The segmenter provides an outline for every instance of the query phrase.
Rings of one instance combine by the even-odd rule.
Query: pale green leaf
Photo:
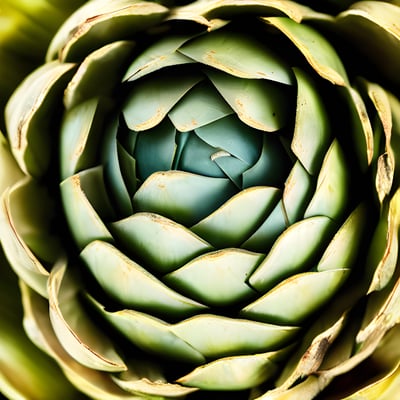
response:
[[[275,363],[271,361],[268,354],[260,354],[229,357],[220,359],[199,367],[183,377],[179,378],[177,382],[190,387],[196,387],[206,390],[224,390],[228,387],[232,390],[240,390],[249,389],[260,384],[275,374],[277,367]]]
[[[254,79],[244,79],[225,74],[219,71],[213,71],[209,70],[207,74],[212,82],[223,97],[244,123],[256,129],[268,132],[274,132],[286,126],[290,107],[290,96],[289,91],[285,90],[284,85],[277,83],[264,80]]]
[[[118,142],[117,137],[119,127],[118,123],[118,119],[112,119],[109,123],[107,128],[103,133],[103,149],[102,160],[104,168],[104,180],[106,184],[109,196],[112,201],[115,208],[124,215],[130,215],[132,212],[131,194],[128,189],[136,190],[136,162]]]
[[[65,179],[69,176],[73,175],[83,169],[92,167],[96,159],[103,119],[104,111],[99,102],[99,98],[94,98],[80,104],[64,113],[60,131],[60,160],[61,180]]]
[[[17,277],[10,268],[1,251],[0,253],[0,332],[0,393],[8,399],[35,400],[53,400],[55,395],[58,398],[79,400],[84,398],[71,385],[55,362],[45,353],[34,344],[26,334],[22,325],[23,311],[21,307],[20,292]],[[46,304],[48,302],[37,294]]]
[[[293,84],[292,72],[278,56],[263,43],[252,37],[242,33],[237,33],[221,29],[195,38],[184,44],[180,47],[178,51],[200,63],[207,65],[239,78],[250,79],[264,79],[271,80],[286,84]]]
[[[64,89],[73,71],[74,64],[63,64],[56,61],[42,65],[24,80],[9,100],[5,109],[5,116],[7,131],[12,152],[20,168],[27,174],[38,176],[44,174],[50,161],[52,141],[50,134],[54,120],[51,117],[57,110]]]
[[[285,183],[282,198],[285,210],[289,224],[292,224],[302,218],[313,193],[313,181],[301,163],[298,160],[294,165]]]
[[[400,192],[398,188],[388,205],[385,207],[382,213],[371,242],[367,260],[367,265],[372,275],[370,286],[368,290],[370,292],[383,289],[390,281],[396,269],[398,261],[399,238],[400,216]]]
[[[136,213],[128,217],[112,224],[110,228],[115,236],[122,242],[124,246],[137,255],[144,263],[149,270],[164,274],[172,271],[183,265],[195,257],[205,252],[214,249],[211,245],[185,227],[171,220],[156,214],[150,213]]]
[[[132,38],[133,34],[157,24],[163,20],[168,10],[164,7],[154,2],[119,0],[110,2],[106,0],[89,1],[69,17],[65,23],[60,28],[50,44],[47,54],[47,60],[58,58],[64,62],[68,60],[80,61],[87,55],[99,48],[107,44],[120,40]]]
[[[180,99],[195,85],[203,79],[201,75],[193,73],[177,74],[159,73],[150,77],[146,77],[139,81],[134,83],[134,87],[129,94],[125,103],[122,108],[122,111],[128,127],[132,130],[137,131],[143,131],[154,127],[161,122],[164,118]]]
[[[267,255],[267,256],[251,276],[248,283],[259,292],[264,293],[281,280],[290,276],[296,273],[306,271],[312,268],[324,245],[328,240],[333,227],[332,222],[329,218],[322,216],[318,216],[299,221],[288,228],[280,235]]]
[[[97,167],[79,173],[68,178],[61,183],[60,187],[64,211],[74,238],[78,246],[82,248],[93,240],[100,239],[110,241],[114,241],[101,216],[107,216],[107,209],[112,210],[106,193],[103,180],[103,171],[101,167]]]
[[[330,130],[327,112],[323,104],[323,100],[319,95],[316,86],[308,75],[303,71],[297,68],[294,70],[297,81],[297,100],[295,124],[293,138],[291,144],[291,149],[310,175],[315,175],[320,169],[324,155],[328,148],[330,143]]]
[[[191,230],[216,247],[237,247],[251,235],[266,218],[278,200],[279,192],[277,188],[258,186],[254,186],[240,192],[231,198],[215,211],[192,227]]]
[[[288,225],[288,222],[285,210],[282,201],[279,201],[268,217],[254,233],[250,238],[243,243],[241,247],[254,251],[266,253],[272,245],[278,236],[285,230]]]
[[[189,226],[194,224],[215,210],[234,194],[235,188],[228,179],[220,178],[213,178],[180,171],[166,171],[152,174],[142,185],[135,194],[133,198],[133,203],[134,207],[137,211],[141,211],[157,213]]]
[[[188,319],[174,325],[171,329],[177,336],[197,349],[208,358],[217,358],[230,355],[242,355],[277,350],[283,348],[289,341],[293,339],[298,331],[298,327],[288,326],[272,325],[248,320],[203,314]]]
[[[117,41],[100,48],[89,54],[83,61],[65,89],[64,96],[64,104],[67,109],[71,108],[80,103],[94,97],[106,96],[111,95],[121,80],[124,66],[132,52],[133,44],[127,41]],[[106,75],[107,79],[103,79]]]
[[[340,219],[348,201],[349,177],[348,167],[344,153],[338,141],[334,139],[326,154],[320,171],[318,177],[316,190],[305,212],[305,217],[324,215],[334,220]]]
[[[217,2],[203,1],[191,3],[180,10],[177,10],[177,17],[184,17],[187,15],[203,15],[210,19],[214,18],[218,18],[238,16],[248,13],[259,15],[286,15],[295,21],[299,22],[312,11],[311,9],[293,1],[281,0],[270,0],[266,2],[263,0],[220,0]]]
[[[198,84],[170,111],[168,115],[177,130],[182,132],[189,131],[208,124],[233,113],[233,111],[213,87],[208,84]]]
[[[198,390],[197,388],[191,388],[182,386],[182,385],[164,382],[158,380],[156,381],[150,381],[149,379],[145,378],[134,380],[127,380],[119,379],[113,376],[113,379],[116,384],[124,390],[130,393],[139,395],[150,396],[158,396],[155,398],[178,398],[180,399],[184,396],[186,396]]]
[[[400,49],[400,31],[398,22],[400,18],[400,8],[398,4],[389,4],[389,2],[375,1],[358,1],[353,4],[347,9],[338,15],[336,19],[335,29],[339,32],[343,33],[343,37],[354,45],[363,57],[363,64],[373,65],[379,72],[398,87],[400,87],[399,71],[400,69],[400,60],[398,56]],[[365,40],[365,38],[373,38],[373,40]]]
[[[194,348],[190,343],[182,339],[171,330],[171,325],[159,319],[143,313],[128,309],[112,312],[105,310],[99,303],[92,301],[105,319],[128,339],[132,343],[143,350],[152,354],[160,354],[173,360],[184,362],[189,362],[195,364],[201,364],[205,362],[205,358],[198,349]]]
[[[61,249],[58,240],[50,233],[52,203],[47,194],[36,182],[27,177],[3,193],[0,215],[0,238],[6,255],[16,273],[42,295],[47,298],[47,291],[46,286],[49,273],[43,264],[43,260],[54,261]],[[38,256],[44,256],[41,261]],[[25,200],[29,198],[29,203]]]
[[[263,255],[258,253],[253,253],[239,249],[223,249],[221,250],[207,253],[197,257],[179,269],[166,275],[164,279],[170,286],[205,304],[212,306],[227,306],[256,297],[256,292],[247,284],[247,280],[263,257]]]
[[[359,255],[360,247],[362,242],[363,234],[366,228],[367,218],[367,212],[365,204],[361,204],[353,211],[336,233],[324,252],[317,266],[317,271],[323,271],[339,267],[351,268],[355,258]]]
[[[315,312],[330,299],[343,283],[349,274],[349,269],[337,269],[320,272],[307,272],[295,275],[283,281],[271,290],[252,303],[242,309],[241,314],[244,317],[272,323],[294,324],[295,325],[300,324],[308,317]]]
[[[147,47],[140,55],[139,54],[129,66],[122,81],[133,81],[153,72],[166,67],[190,63],[193,63],[193,60],[176,51],[184,43],[192,37],[188,35],[184,35],[180,36],[170,34],[164,37]]]
[[[355,151],[356,149],[355,155],[362,170],[365,171],[371,163],[374,155],[374,137],[371,122],[368,115],[367,108],[359,92],[351,87],[343,88],[344,98],[347,104],[347,108],[350,113],[350,129],[351,134],[350,138],[353,140]]]
[[[130,259],[114,246],[108,243],[100,241],[94,241],[85,247],[81,253],[81,258],[102,288],[113,298],[125,306],[159,315],[168,315],[172,317],[180,317],[190,315],[206,309],[203,305],[172,290],[134,261]]]
[[[337,85],[344,86],[348,84],[348,80],[346,72],[339,56],[334,48],[325,37],[320,34],[317,30],[303,23],[298,23],[288,18],[280,17],[268,17],[263,19],[268,23],[273,25],[288,37],[299,50],[318,74],[329,81]]]
[[[101,371],[86,367],[78,362],[67,353],[60,343],[54,332],[49,316],[49,310],[48,301],[36,293],[25,284],[21,284],[21,291],[24,308],[24,327],[31,341],[41,349],[55,359],[62,369],[63,373],[74,386],[79,387],[80,392],[84,393],[91,398],[102,400],[138,400],[136,396],[130,396],[114,383],[109,372]],[[52,400],[55,392],[53,389],[51,398]],[[59,387],[59,378],[55,382]],[[50,384],[45,381],[46,387]]]
[[[167,171],[173,168],[173,163],[176,150],[176,131],[174,127],[168,119],[166,119],[154,127],[146,131],[137,133],[135,144],[133,155],[136,161],[136,172],[139,180],[143,181],[154,172],[163,171]],[[131,136],[137,132],[130,132]]]
[[[4,135],[0,132],[0,158],[1,162],[0,177],[0,193],[3,193],[7,187],[11,186],[24,176],[23,172],[20,169],[15,159],[11,153],[9,145]]]
[[[49,302],[50,318],[56,335],[66,351],[76,360],[80,363],[90,368],[97,370],[113,372],[126,370],[126,366],[120,357],[116,352],[110,340],[91,320],[89,316],[79,301],[79,287],[76,281],[67,270],[67,264],[60,260],[53,268],[48,281]]]

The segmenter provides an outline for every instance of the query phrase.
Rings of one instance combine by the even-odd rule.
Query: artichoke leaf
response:
[[[289,95],[280,84],[266,80],[252,79],[243,79],[215,70],[208,70],[207,75],[222,96],[244,123],[258,130],[269,132],[274,132],[284,127],[288,120],[288,113],[290,106]]]
[[[6,399],[35,399],[50,400],[56,398],[66,398],[83,399],[67,380],[55,362],[39,349],[29,339],[23,329],[21,322],[22,312],[17,278],[10,268],[1,251],[0,252],[0,269],[1,273],[0,288],[0,346],[1,350],[0,361],[0,392]],[[47,303],[41,296],[37,295],[42,300]]]
[[[346,279],[349,273],[349,269],[343,268],[319,272],[307,272],[298,274],[286,279],[258,299],[241,310],[241,315],[246,318],[272,323],[279,323],[297,325],[299,324],[316,311],[336,292]]]
[[[278,238],[264,260],[260,264],[252,274],[249,280],[249,284],[259,292],[264,293],[280,281],[296,273],[302,272],[311,268],[312,264],[319,255],[324,244],[328,242],[332,228],[332,222],[328,217],[318,216],[305,219],[292,225],[283,232]]]
[[[322,385],[321,388],[325,387],[333,378],[351,371],[362,362],[372,356],[374,357],[374,353],[379,350],[384,342],[385,335],[399,322],[398,310],[399,294],[399,286],[397,283],[394,287],[392,292],[387,300],[375,316],[358,334],[350,328],[350,334],[349,338],[351,349],[349,353],[350,357],[347,357],[329,368],[323,368],[318,372],[318,376]],[[356,299],[359,295],[363,296],[364,288],[355,298],[352,292],[347,295]],[[397,352],[397,336],[395,343]],[[384,359],[388,359],[388,354],[386,354]],[[357,330],[359,330],[359,325],[357,322]],[[353,342],[356,336],[356,343]]]
[[[338,141],[334,139],[325,156],[317,181],[317,188],[305,212],[304,217],[307,218],[313,216],[324,215],[334,220],[340,220],[347,204],[347,200],[349,185],[349,179],[348,168],[343,151]]]
[[[274,351],[282,348],[290,342],[295,336],[299,329],[298,327],[267,324],[249,320],[202,314],[182,321],[172,326],[171,331],[187,343],[188,343],[208,358],[213,359],[228,356],[251,354],[270,351]]]
[[[323,271],[331,269],[335,269],[339,265],[345,266],[351,268],[355,259],[359,253],[362,237],[362,232],[366,229],[367,215],[367,209],[365,204],[360,204],[349,216],[342,226],[338,230],[324,252],[317,266],[317,271]]]
[[[400,86],[400,81],[398,72],[400,68],[400,61],[398,56],[400,49],[400,33],[398,27],[398,22],[400,18],[400,12],[398,4],[389,4],[389,2],[363,1],[358,1],[353,4],[346,10],[339,14],[336,18],[336,28],[338,32],[342,32],[346,40],[351,40],[367,59],[369,64],[374,66],[378,69],[379,73],[386,77],[399,88]],[[373,37],[374,41],[366,41],[365,37]],[[385,63],[380,61],[385,59]]]
[[[111,94],[114,89],[121,81],[122,69],[125,60],[127,60],[131,53],[133,45],[128,41],[118,41],[107,45],[93,52],[83,60],[76,72],[69,82],[64,92],[64,106],[69,109],[82,102],[94,97],[106,96]],[[107,79],[103,78],[107,75]],[[98,82],[102,82],[101,86]]]
[[[84,169],[91,167],[95,161],[96,154],[96,150],[98,146],[100,129],[103,118],[104,112],[103,108],[98,98],[94,98],[80,104],[64,113],[60,129],[60,171],[62,180]]]
[[[235,193],[235,186],[231,183],[229,179],[208,177],[181,171],[172,170],[170,171],[156,172],[149,177],[141,186],[135,194],[133,198],[133,206],[136,211],[153,212],[172,219],[179,223],[189,226],[193,225],[222,205],[226,201]]]
[[[92,398],[103,400],[139,400],[135,397],[130,396],[113,382],[110,373],[89,368],[78,362],[65,351],[55,333],[49,317],[49,309],[48,302],[25,284],[21,282],[20,284],[24,311],[24,327],[31,341],[54,359],[62,369],[66,377],[82,392]],[[55,391],[51,392],[53,398]],[[57,385],[59,385],[59,380],[57,380]]]
[[[270,214],[256,231],[251,235],[249,239],[244,242],[241,247],[249,250],[262,252],[264,253],[268,251],[268,250],[279,235],[285,230],[288,225],[288,221],[286,213],[283,204],[282,200],[277,203],[275,207]]]
[[[351,131],[356,152],[359,164],[363,170],[366,170],[373,160],[374,152],[374,136],[372,127],[365,104],[359,92],[355,88],[347,87],[344,90],[344,96],[347,103],[347,107],[350,112],[351,124]]]
[[[159,124],[178,101],[194,86],[204,78],[200,74],[195,73],[179,74],[173,74],[169,75],[165,73],[152,75],[151,78],[145,77],[141,80],[135,83],[135,87],[131,92],[123,106],[122,111],[128,127],[134,131],[143,131],[154,127]]]
[[[152,381],[146,378],[136,380],[132,380],[128,381],[123,379],[118,378],[113,376],[112,378],[115,383],[124,390],[130,393],[134,394],[149,396],[156,396],[157,399],[161,398],[163,399],[178,398],[180,399],[184,396],[186,396],[198,390],[197,388],[184,387],[184,386],[177,384],[170,383],[157,381]]]
[[[283,382],[279,382],[279,390],[289,389],[291,387],[297,382],[303,378],[318,372],[330,347],[344,328],[347,317],[347,313],[343,313],[335,323],[314,337],[310,344],[299,359],[296,366],[290,375]]]
[[[273,353],[258,354],[239,356],[235,356],[223,358],[198,367],[188,374],[178,379],[177,382],[183,385],[191,387],[196,387],[205,390],[226,390],[228,387],[231,391],[249,389],[258,385],[275,375],[278,366],[271,359]]]
[[[291,145],[291,149],[310,175],[315,175],[321,167],[323,156],[326,152],[330,143],[330,136],[328,116],[314,83],[308,75],[302,70],[295,68],[294,70],[297,81],[298,90],[294,133]]]
[[[158,318],[130,309],[124,309],[113,312],[108,311],[100,304],[91,297],[89,300],[109,323],[126,337],[130,341],[137,346],[145,351],[152,353],[159,354],[172,359],[196,364],[201,364],[205,362],[205,357],[199,350],[173,332],[171,325]]]
[[[186,56],[191,58],[197,62],[204,64],[239,78],[250,79],[264,79],[271,80],[285,84],[293,84],[293,79],[291,71],[277,56],[262,43],[260,43],[253,38],[241,33],[240,34],[226,30],[218,30],[207,34],[197,37],[182,45],[178,51]]]
[[[45,171],[50,161],[52,139],[49,137],[43,138],[43,132],[52,132],[51,126],[52,118],[48,118],[55,113],[54,105],[59,105],[54,100],[60,96],[76,65],[70,63],[62,64],[55,61],[43,65],[30,74],[19,86],[10,98],[5,109],[5,118],[8,135],[12,152],[20,168],[28,175],[41,176]]]
[[[278,137],[276,136],[265,134],[267,135],[262,135],[263,142],[261,152],[257,160],[250,160],[251,166],[242,173],[242,188],[260,185],[281,187],[283,181],[287,178],[289,171],[289,166],[291,162]]]
[[[132,213],[131,206],[131,199],[133,195],[136,191],[138,185],[136,173],[136,160],[125,148],[119,141],[117,147],[117,153],[122,177],[128,193],[130,197],[129,202],[129,206],[130,214]]]
[[[47,298],[47,281],[49,273],[43,264],[43,260],[51,261],[61,254],[61,247],[58,241],[49,231],[52,205],[46,193],[30,178],[26,177],[4,192],[1,198],[0,225],[0,238],[6,255],[11,265],[17,274],[43,296]],[[37,199],[37,201],[26,202],[27,198]],[[44,257],[41,261],[39,255]]]
[[[377,295],[377,299],[371,297],[369,306],[373,309],[379,307],[375,313],[371,313],[372,316],[367,314],[364,322],[364,326],[357,336],[356,339],[359,344],[369,343],[379,332],[385,333],[400,322],[400,314],[398,308],[398,304],[400,300],[400,283],[398,280],[393,287],[388,290],[387,298],[382,301]],[[373,303],[377,300],[377,304]]]
[[[217,248],[228,247],[237,247],[251,235],[266,218],[277,203],[280,192],[278,189],[271,187],[255,186],[243,190],[232,197],[219,208],[195,225],[191,227],[192,231],[210,243]]]
[[[365,82],[367,92],[376,110],[382,125],[385,139],[384,153],[379,156],[377,160],[377,167],[375,183],[377,190],[379,200],[382,205],[384,198],[391,192],[395,170],[395,157],[391,143],[393,123],[392,108],[388,94],[381,86],[370,82]]]
[[[136,213],[124,219],[113,223],[112,222],[110,229],[117,239],[122,242],[125,247],[131,250],[140,257],[149,269],[161,274],[169,273],[178,268],[197,256],[213,249],[211,245],[187,228],[169,219],[153,213]],[[156,247],[157,251],[153,251]]]
[[[217,2],[201,1],[182,7],[174,13],[179,17],[182,13],[182,16],[191,15],[203,15],[208,18],[216,18],[231,17],[235,15],[241,15],[244,13],[254,13],[257,15],[286,15],[295,21],[300,22],[308,13],[312,11],[310,8],[303,6],[296,2],[284,0],[270,0],[266,2],[263,0],[220,0]]]
[[[302,218],[310,200],[314,189],[313,181],[301,163],[297,160],[293,166],[291,171],[285,182],[282,199],[289,226]]]
[[[155,396],[157,400],[161,397],[162,399],[169,398],[184,398],[185,396],[198,390],[197,388],[190,388],[174,383],[168,382],[164,375],[162,368],[164,368],[158,362],[154,362],[144,359],[139,356],[131,359],[128,364],[128,370],[118,374],[117,376],[113,376],[112,378],[115,383],[126,391],[130,393],[148,396]]]
[[[372,278],[369,286],[368,293],[383,289],[390,281],[397,267],[398,259],[399,239],[398,239],[400,224],[400,190],[397,190],[387,206],[383,210],[379,221],[374,233],[367,259],[367,266],[372,274]]]
[[[104,178],[109,194],[115,208],[124,215],[130,215],[132,212],[132,206],[130,188],[133,192],[136,188],[136,161],[123,147],[117,139],[117,135],[119,126],[117,119],[112,119],[105,131],[103,137],[104,142],[102,158],[104,169]]]
[[[135,149],[133,154],[136,161],[137,169],[136,167],[137,174],[140,180],[143,181],[154,172],[161,171],[166,171],[172,169],[177,144],[175,142],[176,131],[174,127],[168,119],[165,119],[154,127],[144,132],[138,133],[135,144]]]
[[[233,111],[215,89],[208,84],[199,84],[190,90],[190,92],[169,112],[168,116],[178,131],[185,132],[204,126],[233,113]]]
[[[82,250],[81,257],[84,262],[102,288],[112,297],[127,307],[131,307],[138,310],[165,316],[178,317],[186,316],[200,311],[204,311],[207,307],[170,289],[154,276],[144,269],[138,264],[126,256],[115,247],[107,242],[97,241],[93,241]]]
[[[223,307],[254,298],[257,293],[247,283],[248,278],[264,256],[263,254],[255,253],[240,249],[228,248],[204,254],[195,258],[182,267],[164,276],[162,280],[181,292],[207,305]]]
[[[296,385],[288,389],[283,389],[279,388],[272,390],[268,391],[264,394],[256,398],[255,400],[290,400],[294,399],[311,400],[315,399],[318,394],[327,386],[333,378],[329,380],[325,376],[315,375],[311,375]]]
[[[21,241],[21,246],[25,247],[27,253],[31,252],[42,263],[53,263],[59,256],[62,251],[60,241],[53,226],[56,219],[56,208],[55,201],[47,189],[34,180],[29,177],[25,177],[8,189],[4,194],[4,203],[6,215],[6,221],[9,221],[10,227],[15,232],[12,236]],[[38,264],[32,270],[41,274],[47,275],[47,270]],[[33,199],[27,203],[26,199]],[[7,242],[7,237],[3,239]]]
[[[314,69],[322,78],[326,79],[334,84],[341,86],[347,86],[349,83],[346,71],[338,54],[331,44],[317,31],[313,28],[304,24],[298,23],[288,18],[280,17],[268,17],[264,18],[265,22],[273,25],[289,38],[299,50]]]
[[[382,125],[385,137],[385,147],[387,151],[390,146],[392,134],[393,122],[393,115],[392,106],[390,100],[389,93],[384,90],[380,85],[367,81],[363,82],[369,97],[371,100],[376,110]]]
[[[86,55],[107,44],[121,40],[132,38],[133,34],[147,28],[153,26],[163,20],[168,11],[166,8],[154,2],[119,0],[111,2],[104,0],[98,0],[88,2],[71,15],[61,27],[53,38],[49,46],[46,58],[48,61],[57,58],[63,62],[67,62],[71,60],[75,62],[84,59]]]
[[[67,178],[60,185],[62,200],[67,220],[71,221],[69,225],[72,231],[72,235],[79,247],[82,248],[87,244],[94,240],[99,239],[107,240],[112,242],[113,238],[97,211],[98,210],[107,216],[107,211],[112,209],[105,191],[103,179],[103,171],[102,167],[96,167],[89,170],[84,171]]]
[[[79,288],[76,281],[67,270],[67,264],[61,259],[53,268],[48,281],[49,303],[49,311],[51,322],[57,337],[64,348],[72,357],[85,366],[98,370],[113,372],[126,370],[126,366],[121,358],[116,352],[109,338],[101,333],[97,326],[94,325],[82,306],[79,301]]]
[[[328,304],[323,313],[318,314],[311,322],[295,351],[291,355],[275,383],[277,387],[286,388],[290,387],[303,372],[306,377],[308,369],[311,374],[331,368],[340,364],[352,356],[354,349],[354,338],[359,330],[362,317],[356,313],[352,314],[348,311],[360,298],[365,291],[361,284],[357,284],[352,292],[340,291],[345,295]]]
[[[7,187],[11,186],[19,180],[23,178],[24,174],[19,167],[15,159],[12,155],[9,146],[9,144],[6,139],[2,132],[0,130],[0,159],[2,163],[2,167],[0,170],[0,195],[5,191]]]
[[[168,35],[145,49],[140,55],[135,58],[128,68],[123,78],[123,82],[128,81],[133,81],[151,73],[166,67],[190,63],[195,62],[177,51],[179,47],[192,37],[192,35]]]

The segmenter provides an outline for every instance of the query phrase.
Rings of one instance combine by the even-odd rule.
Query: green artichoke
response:
[[[391,399],[400,386],[400,300],[398,250],[400,219],[399,165],[400,159],[400,5],[398,1],[297,2],[273,0],[214,0],[178,1],[93,0],[88,2],[35,1],[29,8],[22,0],[13,5],[0,1],[7,26],[0,39],[2,97],[4,117],[0,151],[0,194],[1,285],[0,392],[12,399],[199,399]],[[22,26],[25,37],[17,43]]]

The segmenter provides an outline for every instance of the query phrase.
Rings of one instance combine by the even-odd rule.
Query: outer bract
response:
[[[34,52],[44,57],[12,80],[18,87],[7,100],[0,152],[0,239],[7,261],[2,259],[0,275],[11,282],[1,294],[2,331],[0,362],[0,390],[11,399],[79,398],[105,399],[336,399],[391,399],[399,389],[400,297],[398,254],[400,215],[399,167],[400,149],[400,62],[400,7],[397,1],[317,2],[312,7],[291,1],[213,0],[155,2],[128,0],[94,0],[63,9],[60,3],[42,2],[52,12],[59,10],[59,19],[51,21],[39,9],[22,3],[9,7],[8,21],[28,20],[23,27],[46,31],[35,49],[29,49],[29,41],[22,41],[6,72]],[[23,326],[8,312],[22,303]],[[18,36],[15,30],[0,48],[5,51]],[[15,377],[21,372],[27,378],[22,382]]]

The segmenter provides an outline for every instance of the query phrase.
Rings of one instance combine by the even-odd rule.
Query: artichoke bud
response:
[[[5,112],[9,148],[1,162],[18,172],[2,195],[0,237],[8,260],[21,279],[28,336],[56,360],[76,387],[92,398],[196,398],[196,392],[217,391],[223,396],[235,391],[243,398],[270,398],[292,392],[309,400],[354,362],[348,348],[359,349],[361,362],[374,351],[373,328],[383,319],[382,336],[400,320],[398,313],[389,318],[394,303],[376,300],[375,292],[396,293],[399,218],[397,149],[400,124],[398,99],[381,85],[357,78],[335,49],[343,42],[329,31],[337,22],[343,28],[332,16],[293,2],[226,1],[162,2],[97,0],[85,3],[59,29],[48,48],[47,61],[24,80],[9,101]],[[37,214],[51,197],[53,212]],[[364,316],[352,321],[348,316],[354,306]],[[340,349],[336,358],[330,348]],[[28,195],[33,204],[23,204]],[[248,31],[243,21],[252,23]]]

